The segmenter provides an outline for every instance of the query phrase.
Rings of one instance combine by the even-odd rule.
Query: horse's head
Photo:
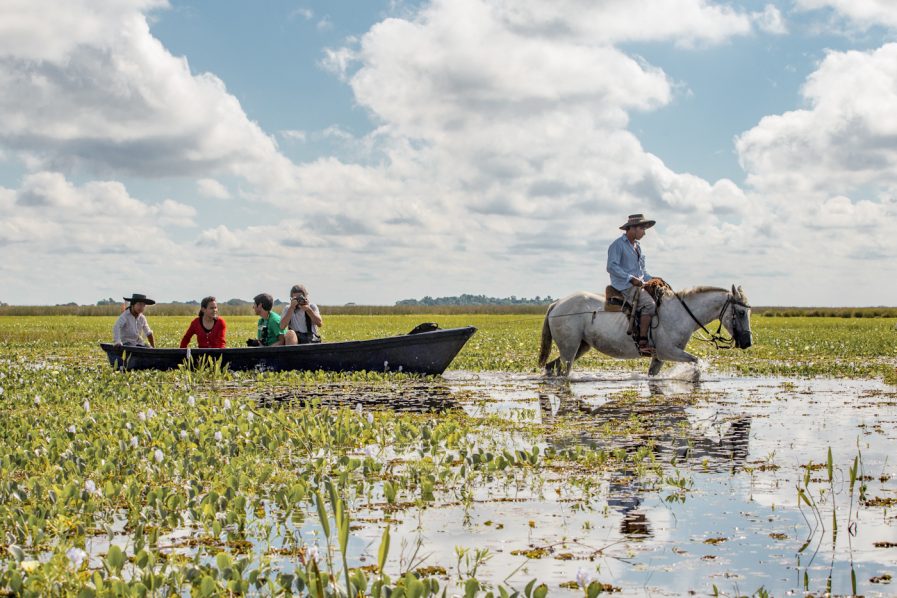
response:
[[[731,290],[728,295],[727,302],[728,306],[722,318],[722,324],[735,341],[735,347],[742,349],[746,349],[752,345],[752,335],[750,325],[750,312],[751,308],[747,298],[740,286],[736,288],[734,283]]]

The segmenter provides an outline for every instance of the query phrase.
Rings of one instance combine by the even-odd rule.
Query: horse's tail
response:
[[[552,337],[549,325],[549,316],[558,302],[556,301],[549,306],[544,319],[541,337],[541,344],[538,365],[543,368],[546,364],[551,351]]]

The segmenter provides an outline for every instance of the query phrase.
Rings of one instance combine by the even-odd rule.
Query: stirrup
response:
[[[646,337],[639,337],[637,344],[637,346],[640,356],[653,357],[655,353],[655,348],[649,345],[649,339]]]

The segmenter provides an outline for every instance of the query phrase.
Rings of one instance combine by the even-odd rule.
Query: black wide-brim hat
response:
[[[627,222],[623,225],[619,227],[622,230],[626,230],[633,226],[643,226],[646,228],[650,228],[654,226],[656,222],[655,220],[651,220],[645,219],[644,214],[634,214],[628,216]]]
[[[140,303],[144,303],[147,305],[152,305],[156,303],[155,301],[146,297],[144,294],[135,293],[130,297],[123,297],[124,300],[132,304]]]

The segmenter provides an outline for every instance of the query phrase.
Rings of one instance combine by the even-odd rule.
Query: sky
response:
[[[399,299],[468,294],[562,297],[579,289],[601,292],[608,281],[605,252],[630,213],[658,220],[642,242],[649,272],[678,287],[741,285],[754,305],[856,306],[897,304],[897,160],[897,3],[890,0],[810,0],[718,2],[710,0],[345,0],[316,1],[4,0],[0,4],[0,301],[12,304],[91,303],[141,292],[159,301],[249,298],[263,291],[284,298],[293,284],[304,283],[317,304],[391,304]]]

